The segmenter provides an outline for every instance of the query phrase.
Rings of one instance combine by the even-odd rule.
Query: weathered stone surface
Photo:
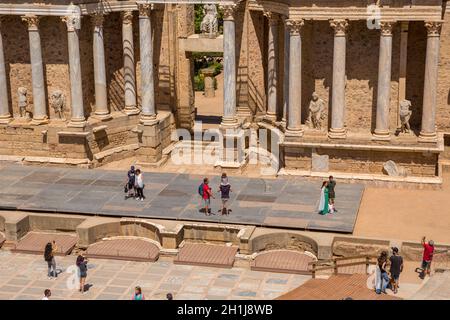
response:
[[[405,176],[406,174],[405,169],[402,167],[397,165],[394,161],[390,160],[383,165],[383,172],[388,175],[391,176]]]
[[[339,240],[333,242],[332,251],[333,255],[338,256],[347,257],[359,255],[371,255],[375,256],[379,255],[383,251],[389,251],[389,243],[383,244],[378,244],[372,243],[369,241],[365,242],[367,243],[361,242],[345,241]]]

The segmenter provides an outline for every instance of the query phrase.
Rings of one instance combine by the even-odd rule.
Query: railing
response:
[[[376,264],[376,256],[364,255],[359,256],[343,257],[329,259],[327,260],[315,261],[308,263],[308,269],[309,267],[312,275],[312,279],[316,277],[316,272],[321,271],[328,270],[332,270],[336,276],[339,272],[339,268],[348,267],[359,265],[366,265],[366,274],[368,271],[370,264]],[[347,263],[342,263],[343,261],[347,261],[349,260],[361,260],[359,261],[355,261]]]

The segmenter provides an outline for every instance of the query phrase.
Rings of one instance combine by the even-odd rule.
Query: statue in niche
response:
[[[401,124],[400,132],[405,133],[410,133],[411,130],[409,121],[413,112],[410,109],[411,105],[411,101],[404,99],[406,100],[401,101],[400,104],[400,112],[399,112]]]
[[[18,102],[20,118],[28,118],[27,105],[28,105],[27,98],[27,89],[24,87],[19,87],[18,90]]]
[[[65,120],[64,114],[65,102],[65,96],[61,90],[55,90],[51,95],[51,105],[54,110],[55,114],[56,115],[58,119]]]
[[[201,23],[200,27],[202,34],[209,35],[210,37],[215,36],[218,32],[218,21],[217,16],[218,14],[217,9],[215,4],[205,4],[203,7],[204,17]]]
[[[324,113],[325,105],[324,100],[320,99],[316,92],[313,92],[311,102],[310,100],[309,109],[309,113],[308,117],[307,122],[310,128],[321,130],[322,126],[322,121],[324,117]]]

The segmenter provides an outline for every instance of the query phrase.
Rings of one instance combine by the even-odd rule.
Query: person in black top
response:
[[[130,197],[132,197],[136,195],[135,188],[135,182],[136,176],[135,167],[133,166],[132,165],[130,169],[127,173],[127,185],[128,195],[124,197],[126,199]]]
[[[401,273],[403,269],[403,260],[401,256],[399,255],[398,251],[399,251],[397,247],[392,247],[393,255],[389,258],[390,264],[390,270],[391,278],[393,282],[393,293],[396,294],[398,290],[400,272]]]
[[[83,294],[85,291],[85,282],[87,275],[87,266],[88,260],[81,254],[77,256],[76,264],[79,269],[80,287],[79,291]]]
[[[328,187],[328,191],[329,191],[328,195],[329,197],[329,201],[332,206],[334,210],[332,211],[337,212],[337,211],[335,208],[335,190],[336,182],[333,178],[333,176],[329,176]]]
[[[219,192],[221,192],[222,207],[223,208],[219,210],[219,212],[221,211],[223,216],[224,215],[228,215],[229,214],[229,210],[227,208],[227,203],[230,197],[229,193],[231,192],[231,186],[228,181],[228,177],[227,177],[226,173],[223,173],[221,179],[221,183],[219,187]]]

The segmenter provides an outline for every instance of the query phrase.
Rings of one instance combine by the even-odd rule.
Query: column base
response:
[[[341,128],[337,129],[331,128],[328,133],[328,137],[331,139],[345,139],[347,136],[347,131],[345,128]]]
[[[49,120],[47,116],[46,116],[42,118],[34,118],[32,119],[30,124],[33,125],[39,125],[48,124]]]
[[[127,106],[124,108],[124,112],[129,116],[134,115],[136,115],[140,113],[140,110],[135,106]]]
[[[79,128],[83,128],[85,127],[87,123],[85,119],[83,118],[72,118],[69,122],[67,126],[68,127]]]
[[[433,143],[437,142],[437,133],[435,132],[425,132],[421,131],[419,136],[418,141],[421,142]]]
[[[104,121],[108,120],[112,118],[111,114],[108,112],[104,113],[106,112],[101,112],[97,113],[95,112],[93,116],[92,117],[92,118],[97,119],[103,121]]]
[[[377,141],[389,141],[391,138],[390,132],[386,130],[375,130],[375,131],[372,135],[372,140]]]
[[[158,122],[156,114],[151,115],[147,115],[141,114],[140,123],[146,126],[149,125],[149,126],[157,124]]]
[[[274,113],[268,113],[270,112],[266,113],[266,115],[264,115],[263,119],[267,122],[273,124],[276,122],[276,114]]]
[[[301,128],[296,129],[298,128],[291,129],[293,128],[287,128],[285,132],[285,136],[288,137],[302,137],[304,133],[303,129]]]
[[[223,117],[220,126],[221,129],[234,129],[238,127],[239,127],[239,123],[236,117],[229,118]]]
[[[2,115],[4,116],[0,116],[0,124],[7,124],[11,122],[12,120],[13,122],[13,117],[12,119],[11,115]]]

